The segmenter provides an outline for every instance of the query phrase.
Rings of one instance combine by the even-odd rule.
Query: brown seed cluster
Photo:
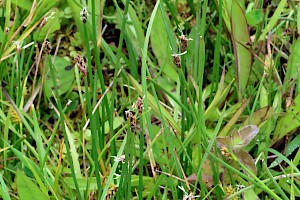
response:
[[[77,56],[73,59],[76,60],[79,71],[84,75],[82,76],[86,76],[87,74],[87,67],[83,57],[81,57],[78,53]]]
[[[173,58],[173,63],[179,68],[181,68],[181,61],[179,55],[175,54],[172,54]]]
[[[118,190],[118,186],[114,185],[110,186],[110,187],[106,195],[105,200],[108,200],[113,199],[113,198],[117,192]]]
[[[184,52],[186,51],[188,46],[188,41],[191,40],[184,35],[180,35],[182,36],[179,36],[181,45],[181,51]]]
[[[21,45],[19,41],[13,41],[13,44],[16,45],[16,51],[19,52],[23,49],[22,48]]]
[[[10,28],[8,27],[6,27],[4,33],[6,35],[8,35]]]
[[[140,129],[140,125],[137,119],[135,114],[130,110],[126,110],[128,111],[125,111],[125,116],[127,120],[129,120],[131,128],[131,131],[136,132],[138,132]],[[142,114],[143,112],[144,106],[143,99],[140,97],[138,97],[136,101],[132,106],[133,109],[138,111],[138,114]]]
[[[48,18],[46,17],[44,17],[42,21],[39,26],[40,26],[40,28],[44,27],[47,22],[48,22]]]
[[[125,113],[126,119],[130,120],[130,124],[132,128],[137,128],[137,122],[136,118],[133,113],[129,110],[125,111]]]
[[[86,23],[88,16],[88,12],[87,7],[83,7],[82,11],[80,13],[81,19],[83,23]]]
[[[221,152],[221,154],[229,160],[233,159],[231,157],[231,155],[228,148],[226,146],[222,145],[220,145],[219,148]]]
[[[50,54],[52,48],[50,43],[47,39],[45,42],[45,49],[48,54]]]
[[[136,108],[140,114],[143,112],[144,106],[142,98],[138,97],[138,98],[135,105]]]
[[[173,63],[179,68],[181,68],[181,61],[180,56],[185,54],[187,53],[188,43],[189,40],[193,40],[191,39],[186,37],[185,35],[181,34],[181,36],[179,36],[181,47],[181,53],[179,54],[173,53],[172,55],[173,59]]]

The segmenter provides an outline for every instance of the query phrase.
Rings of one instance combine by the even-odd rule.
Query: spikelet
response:
[[[117,192],[118,191],[118,187],[115,185],[111,185],[106,195],[105,200],[108,200],[113,199],[113,198]]]
[[[227,185],[229,186],[225,186],[225,196],[227,197],[234,194],[236,192],[236,188],[235,188],[231,185]],[[236,197],[230,199],[237,200],[238,200],[238,199],[237,195]]]
[[[14,107],[9,106],[11,107],[9,108],[8,113],[11,113],[11,121],[16,124],[21,123],[21,119],[18,114],[13,108]]]

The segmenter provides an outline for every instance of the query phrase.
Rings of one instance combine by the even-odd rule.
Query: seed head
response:
[[[56,12],[52,12],[48,17],[45,16],[39,26],[40,28],[44,27],[46,23],[47,23],[49,19],[53,18],[53,16],[55,13]]]
[[[86,23],[87,19],[89,14],[88,13],[87,7],[83,7],[82,11],[80,12],[81,20],[84,22],[82,23]]]
[[[106,195],[105,200],[113,199],[113,198],[117,192],[118,190],[118,186],[114,185],[111,185]]]
[[[21,119],[16,111],[11,107],[9,108],[9,112],[11,112],[11,118],[12,122],[16,124],[21,123]]]
[[[77,56],[73,59],[76,60],[79,71],[84,75],[82,76],[86,76],[87,74],[87,67],[83,57],[81,57],[78,53]]]
[[[181,68],[181,62],[180,58],[178,54],[172,54],[173,59],[173,63],[179,68]]]
[[[6,36],[9,32],[10,28],[8,27],[6,27],[4,33]]]
[[[125,115],[126,119],[130,121],[131,129],[131,130],[135,131],[139,129],[139,128],[136,117],[134,115],[130,110],[126,110],[128,111],[125,111]]]
[[[45,16],[40,24],[40,28],[44,27],[47,22],[48,22],[48,18],[46,17]]]
[[[180,35],[182,36],[179,36],[181,45],[181,51],[184,52],[186,51],[188,46],[188,41],[191,40],[184,35]]]
[[[135,106],[139,113],[141,114],[143,111],[144,106],[142,98],[138,97],[138,98],[136,102]]]
[[[50,43],[47,39],[45,42],[45,49],[48,54],[50,54],[52,48]]]

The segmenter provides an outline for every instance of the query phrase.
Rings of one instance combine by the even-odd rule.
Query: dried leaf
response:
[[[244,165],[256,175],[257,173],[257,171],[254,160],[253,159],[249,153],[241,149],[234,149],[234,151],[233,151],[236,156],[240,162]]]
[[[259,132],[259,128],[255,125],[248,125],[246,126],[245,126],[239,130],[238,129],[237,134],[234,134],[233,137],[234,148],[239,148],[247,146],[253,139],[258,133]]]

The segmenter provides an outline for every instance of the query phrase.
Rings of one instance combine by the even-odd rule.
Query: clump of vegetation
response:
[[[299,86],[300,56],[300,42],[298,38],[300,30],[299,6],[296,1],[240,1],[236,0],[168,1],[81,1],[77,0],[51,1],[0,1],[0,76],[1,80],[0,105],[0,168],[0,196],[4,199],[211,199],[295,199],[300,196],[299,148],[300,104]]]

